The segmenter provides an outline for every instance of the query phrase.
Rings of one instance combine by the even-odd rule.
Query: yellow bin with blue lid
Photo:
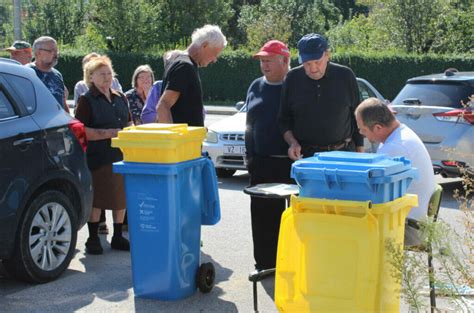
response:
[[[374,204],[370,201],[357,201],[305,198],[292,196],[290,207],[286,209],[282,216],[278,242],[275,282],[275,302],[279,312],[365,312],[400,312],[400,281],[394,278],[394,268],[391,261],[393,256],[389,243],[398,250],[403,251],[405,219],[411,208],[418,205],[417,195],[407,194],[401,197],[385,203]]]
[[[123,153],[125,162],[162,163],[176,163],[194,159],[201,157],[201,147],[207,131],[204,127],[193,127],[186,124],[175,124],[151,123],[141,125],[128,127],[119,132],[117,137],[112,139],[112,147],[120,148]]]

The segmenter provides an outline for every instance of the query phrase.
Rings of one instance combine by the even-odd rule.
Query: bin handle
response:
[[[296,176],[300,176],[306,177],[309,175],[316,175],[318,176],[330,174],[336,174],[342,170],[338,169],[334,169],[324,168],[320,169],[310,168],[304,168],[304,172],[294,172],[294,166],[292,170]],[[366,175],[369,178],[373,177],[372,176],[372,171],[371,169],[356,171],[358,170],[350,170],[344,169],[344,171],[343,172],[345,176],[361,176],[362,173]]]
[[[342,172],[344,176],[361,176],[363,173],[367,178],[371,178],[372,172],[370,169],[357,171],[355,170],[346,170],[342,171],[339,169],[332,169],[324,168],[320,169],[306,168],[304,172],[295,172],[293,167],[292,171],[294,175],[293,176],[297,182],[301,179],[316,177],[318,178],[322,178],[327,187],[331,190],[331,185],[329,179],[330,177],[334,177],[334,184],[341,189],[343,188],[342,184],[343,184],[340,173]],[[371,188],[370,182],[365,181],[369,188]]]
[[[417,168],[412,168],[408,170],[398,174],[394,174],[393,176],[386,176],[378,178],[375,178],[373,182],[376,183],[389,183],[393,182],[395,176],[397,180],[401,180],[409,178],[412,179],[418,179],[419,177],[418,173],[419,173]]]
[[[210,159],[206,158],[205,159],[202,176],[203,182],[204,202],[205,202],[201,212],[201,225],[215,225],[220,219],[220,212],[219,199],[216,175],[215,169]]]

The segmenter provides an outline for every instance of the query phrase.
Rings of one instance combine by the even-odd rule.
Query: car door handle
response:
[[[23,138],[25,139],[20,139],[13,142],[13,146],[28,145],[32,144],[34,140],[34,138]]]

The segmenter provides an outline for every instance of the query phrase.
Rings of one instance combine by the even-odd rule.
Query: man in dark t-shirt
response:
[[[227,42],[219,27],[214,25],[205,25],[204,27],[197,29],[193,32],[191,45],[184,51],[175,50],[168,52],[165,56],[165,70],[163,78],[162,91],[162,95],[157,106],[157,122],[162,123],[186,123],[190,126],[204,126],[203,103],[201,83],[198,71],[198,67],[205,67],[216,61],[221,52],[226,46]]]

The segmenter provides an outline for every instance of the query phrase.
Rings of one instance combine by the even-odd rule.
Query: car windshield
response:
[[[460,84],[448,84],[442,83],[438,84],[426,83],[408,83],[404,87],[392,102],[392,105],[418,105],[433,106],[458,108],[462,107],[461,100],[465,103],[469,101],[468,97],[472,94],[473,91],[471,86]]]

